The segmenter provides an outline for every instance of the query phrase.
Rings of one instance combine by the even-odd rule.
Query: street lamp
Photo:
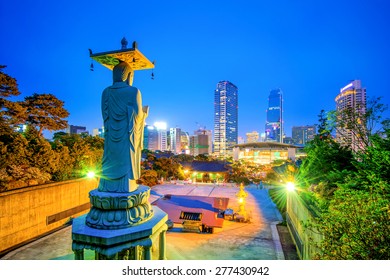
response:
[[[295,184],[292,182],[287,182],[286,185],[286,189],[290,192],[294,191],[295,189]]]
[[[86,176],[91,179],[95,177],[95,175],[96,175],[94,171],[91,171],[87,172]]]

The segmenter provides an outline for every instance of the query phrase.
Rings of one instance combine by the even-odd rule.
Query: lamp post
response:
[[[286,217],[288,227],[289,225],[289,220],[290,218],[289,214],[291,205],[291,201],[292,197],[291,196],[295,190],[295,185],[292,181],[288,181],[285,186],[287,191],[286,198]]]
[[[295,189],[295,184],[292,182],[287,182],[286,185],[286,189],[290,192],[294,191]]]

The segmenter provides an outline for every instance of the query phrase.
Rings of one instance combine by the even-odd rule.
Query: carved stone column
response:
[[[151,252],[152,246],[145,246],[144,249],[144,259],[147,260],[151,260],[152,258],[152,254]]]
[[[84,249],[79,249],[81,250],[75,250],[74,252],[75,256],[75,260],[84,260]]]
[[[159,238],[159,260],[166,260],[166,232],[165,230],[161,232]]]

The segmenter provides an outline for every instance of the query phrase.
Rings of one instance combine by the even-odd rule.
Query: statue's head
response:
[[[129,65],[129,64],[123,61],[120,62],[120,63],[116,65],[113,69],[113,82],[120,82],[127,81],[129,85],[132,85],[133,77],[133,71]]]

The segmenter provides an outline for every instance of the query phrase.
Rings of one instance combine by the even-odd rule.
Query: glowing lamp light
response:
[[[241,205],[244,201],[244,198],[242,197],[241,196],[238,200],[238,201]]]
[[[94,178],[95,176],[95,172],[91,171],[90,170],[87,174],[87,177],[90,178]]]
[[[288,191],[294,191],[295,189],[295,184],[291,182],[287,182],[286,187]]]

